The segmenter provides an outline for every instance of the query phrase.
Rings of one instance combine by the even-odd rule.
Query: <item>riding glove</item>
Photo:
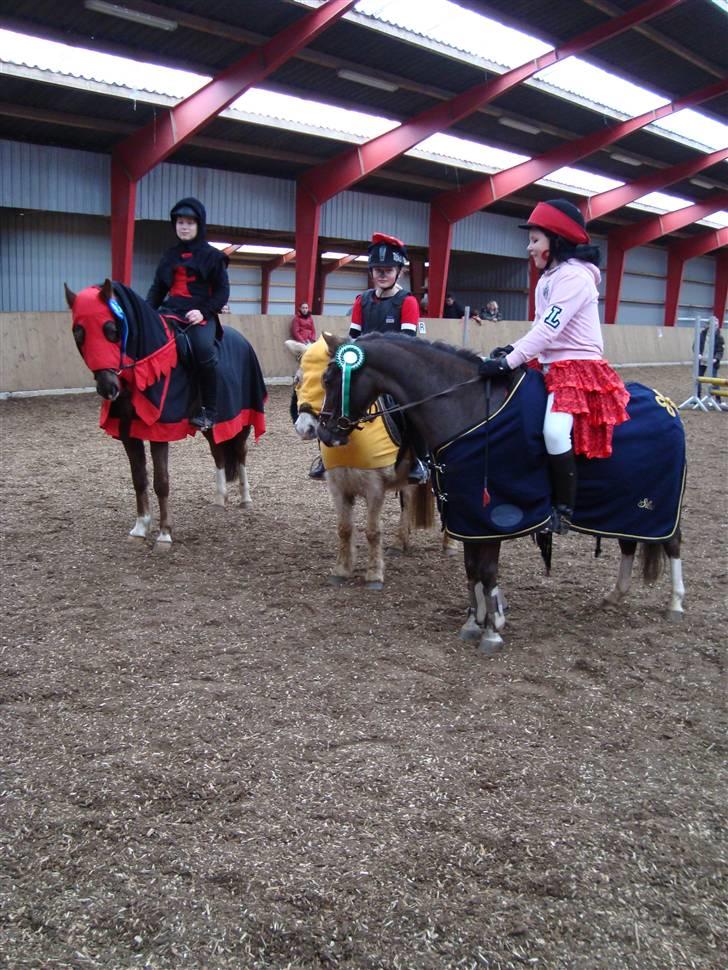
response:
[[[490,352],[489,356],[492,358],[500,358],[506,356],[513,351],[514,347],[510,345],[496,347]]]
[[[485,379],[501,376],[511,371],[503,356],[499,358],[488,358],[481,361],[478,368],[479,376]]]

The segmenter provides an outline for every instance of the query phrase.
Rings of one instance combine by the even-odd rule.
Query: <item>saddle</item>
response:
[[[197,372],[196,360],[187,334],[190,324],[184,319],[174,315],[165,313],[159,313],[163,318],[174,334],[179,364],[187,373],[191,380],[196,380]],[[216,343],[219,351],[221,340],[217,319],[214,315],[210,320],[215,320],[216,328]]]

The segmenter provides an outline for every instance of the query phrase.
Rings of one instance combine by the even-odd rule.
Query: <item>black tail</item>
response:
[[[230,483],[235,481],[238,477],[239,471],[239,459],[234,438],[220,444],[223,454],[223,464],[226,482]]]

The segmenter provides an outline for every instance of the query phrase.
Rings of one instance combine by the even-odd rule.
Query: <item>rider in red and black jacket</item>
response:
[[[197,364],[201,406],[200,412],[191,419],[191,423],[203,430],[209,430],[215,422],[217,399],[217,366],[218,358],[216,338],[222,338],[222,330],[217,315],[228,302],[230,289],[227,271],[228,260],[225,255],[206,241],[206,209],[198,199],[188,197],[177,202],[170,212],[170,218],[179,241],[162,256],[146,299],[155,309],[175,315],[181,319]]]

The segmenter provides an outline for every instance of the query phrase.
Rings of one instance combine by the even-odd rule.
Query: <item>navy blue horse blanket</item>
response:
[[[129,437],[152,441],[174,441],[195,434],[197,430],[188,420],[196,405],[197,385],[193,370],[180,363],[173,322],[153,309],[130,288],[115,281],[114,294],[122,310],[126,327],[123,378],[129,388],[136,416],[130,423]],[[267,393],[261,369],[253,348],[243,334],[226,326],[218,346],[217,389],[218,419],[212,430],[214,441],[220,443],[235,437],[244,427],[252,426],[256,441],[265,431],[265,405]],[[99,426],[112,437],[119,438],[122,418],[119,402],[103,401]]]
[[[503,406],[495,413],[435,451],[435,490],[446,532],[456,539],[482,541],[513,538],[537,531],[548,523],[551,509],[551,490],[542,428],[547,396],[541,373],[532,369],[519,376]],[[614,429],[613,454],[609,459],[578,459],[578,490],[572,526],[576,531],[599,536],[662,542],[672,536],[678,527],[686,470],[684,430],[675,405],[660,393],[637,383],[628,383],[630,420]],[[490,503],[483,505],[487,434],[489,438],[487,480]]]

